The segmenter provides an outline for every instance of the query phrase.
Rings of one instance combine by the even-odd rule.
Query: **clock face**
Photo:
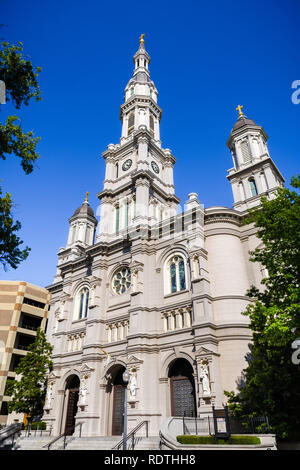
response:
[[[132,165],[132,161],[131,159],[127,159],[123,164],[122,167],[123,171],[127,171],[131,166]]]
[[[155,163],[157,162],[152,161],[151,164],[153,171],[158,174],[159,172],[159,168],[157,164]]]

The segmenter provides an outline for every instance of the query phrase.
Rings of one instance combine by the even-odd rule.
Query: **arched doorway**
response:
[[[122,377],[125,367],[121,366],[113,371],[110,383],[111,390],[112,396],[112,435],[122,435],[123,429],[124,407],[125,389],[125,385]]]
[[[74,431],[75,421],[75,417],[77,413],[77,407],[79,395],[80,380],[77,375],[72,375],[67,379],[66,386],[66,399],[67,405],[65,423],[65,430],[64,430],[67,435],[72,435]]]
[[[181,358],[175,360],[171,365],[169,370],[171,401],[171,416],[196,416],[195,384],[193,374],[193,369],[190,363],[185,359]]]

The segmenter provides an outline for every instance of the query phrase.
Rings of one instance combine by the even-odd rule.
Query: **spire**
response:
[[[94,240],[95,229],[97,225],[97,220],[95,217],[93,209],[89,206],[88,198],[89,192],[86,192],[85,199],[80,207],[77,208],[72,216],[69,220],[70,225],[67,246],[79,243],[80,242],[86,245],[92,245]]]
[[[150,57],[146,51],[145,48],[145,42],[144,40],[145,34],[141,34],[141,35],[139,39],[139,48],[133,58],[133,62],[135,66],[134,74],[133,75],[134,79],[135,79],[140,82],[150,82],[150,75],[149,71]]]
[[[242,111],[243,106],[238,105],[236,109],[240,114],[231,131],[227,144],[232,156],[234,167],[229,170],[227,178],[231,184],[234,198],[234,207],[236,210],[243,211],[260,204],[260,198],[263,194],[272,199],[279,186],[283,184],[284,180],[269,154],[267,143],[268,136],[262,126],[257,125],[253,119],[249,119]]]
[[[151,134],[158,145],[161,145],[159,133],[159,125],[162,112],[157,103],[157,99],[158,93],[154,83],[150,78],[149,66],[150,62],[150,57],[145,48],[145,34],[141,34],[139,38],[139,47],[133,58],[134,68],[132,77],[127,84],[125,91],[125,102],[120,109],[120,119],[122,122],[122,136],[120,142],[122,146],[134,132],[137,132],[140,126],[146,127]]]

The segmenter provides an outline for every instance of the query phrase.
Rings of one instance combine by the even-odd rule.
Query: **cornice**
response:
[[[236,211],[232,209],[224,207],[213,207],[204,210],[204,225],[215,223],[230,223],[240,227],[243,225],[244,216]]]
[[[162,114],[162,110],[157,104],[150,96],[140,95],[134,95],[131,97],[124,103],[120,106],[120,120],[122,120],[122,116],[124,112],[128,111],[132,108],[139,104],[148,104],[158,115],[159,119],[161,119]]]
[[[277,170],[277,168],[270,156],[268,154],[268,156],[257,161],[253,162],[252,162],[246,166],[242,167],[240,167],[237,170],[233,169],[227,171],[236,170],[232,173],[226,176],[226,177],[229,181],[234,179],[235,178],[239,179],[240,178],[245,174],[247,174],[252,171],[254,171],[258,169],[268,163],[275,167]]]

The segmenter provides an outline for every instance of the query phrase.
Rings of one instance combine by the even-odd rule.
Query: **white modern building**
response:
[[[157,435],[162,423],[170,416],[210,414],[212,405],[221,406],[226,400],[223,390],[235,390],[242,371],[246,366],[245,358],[251,338],[247,317],[242,314],[249,302],[246,293],[252,283],[259,287],[264,274],[260,266],[249,262],[248,252],[259,245],[254,227],[242,224],[248,208],[259,204],[261,195],[273,198],[284,180],[268,153],[267,136],[263,128],[245,116],[238,105],[239,116],[231,131],[227,144],[234,162],[227,177],[232,186],[234,201],[233,208],[219,206],[204,209],[194,192],[190,193],[183,213],[177,213],[179,200],[175,193],[173,171],[176,160],[170,149],[162,147],[160,136],[161,109],[157,103],[157,90],[149,72],[150,57],[146,51],[142,35],[138,51],[133,57],[134,71],[125,89],[125,100],[120,109],[122,132],[119,144],[109,144],[103,155],[106,166],[104,185],[98,196],[101,202],[101,216],[96,236],[97,221],[87,198],[69,220],[69,234],[66,247],[59,250],[57,271],[52,285],[46,288],[52,293],[47,335],[54,348],[53,353],[54,368],[49,377],[44,419],[53,429],[53,435],[59,435],[81,421],[84,436],[121,435],[124,394],[123,372],[127,369],[130,375],[128,390],[128,430],[145,419],[150,422],[150,434]]]

